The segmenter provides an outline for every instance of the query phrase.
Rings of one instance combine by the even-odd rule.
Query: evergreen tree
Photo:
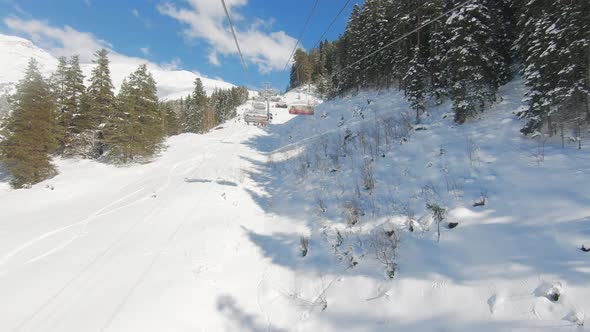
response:
[[[368,0],[364,3],[361,15],[361,20],[363,23],[362,35],[364,36],[359,40],[363,43],[364,54],[369,54],[375,52],[383,45],[387,35],[387,26],[388,20],[386,16],[385,0]],[[362,62],[362,70],[366,72],[364,86],[368,86],[379,87],[384,85],[385,77],[382,66],[386,65],[385,54],[381,52],[373,54],[370,59]]]
[[[355,4],[352,11],[351,15],[346,27],[345,33],[348,44],[348,66],[358,61],[360,61],[365,54],[365,48],[363,28],[361,7]],[[361,61],[353,65],[349,68],[347,78],[349,81],[344,84],[345,86],[358,89],[364,84],[366,78],[366,74],[362,66],[365,64]]]
[[[404,79],[406,83],[406,94],[412,107],[416,112],[416,123],[420,123],[420,115],[426,110],[425,101],[425,82],[426,74],[425,63],[426,61],[421,53],[420,47],[416,46],[413,53],[412,59],[410,62],[408,72]]]
[[[90,83],[87,90],[86,97],[87,112],[93,128],[96,130],[95,139],[93,150],[96,157],[101,156],[105,150],[104,134],[103,130],[109,118],[113,115],[115,102],[114,87],[110,75],[108,52],[105,48],[95,52],[96,59],[92,61],[95,65],[92,71],[90,79]]]
[[[76,55],[71,57],[66,71],[65,92],[64,109],[60,117],[60,124],[64,132],[62,142],[62,147],[66,149],[72,148],[72,141],[74,135],[89,127],[88,118],[82,114],[82,100],[85,93],[84,78],[79,62],[79,56]]]
[[[290,82],[291,88],[295,88],[300,86],[304,84],[310,83],[312,79],[313,69],[312,64],[309,57],[306,52],[301,49],[297,49],[294,56],[294,63],[291,71]]]
[[[526,97],[528,108],[523,115],[529,119],[522,132],[528,134],[538,131],[546,124],[550,134],[556,131],[557,122],[574,127],[576,136],[580,136],[583,109],[586,109],[586,119],[590,119],[590,108],[589,103],[590,87],[588,71],[590,67],[590,24],[587,19],[590,14],[590,3],[583,1],[559,2],[550,1],[532,0],[525,4],[521,4],[518,24],[519,34],[516,48],[523,63],[523,72],[530,90]]]
[[[171,136],[180,134],[181,128],[177,113],[174,109],[174,102],[160,102],[159,105],[160,113],[162,116],[162,124],[164,132],[166,136]]]
[[[63,56],[58,58],[58,65],[56,70],[51,76],[50,80],[50,84],[51,90],[55,98],[58,115],[61,119],[62,113],[66,112],[66,87],[67,83],[68,63],[66,57]]]
[[[124,162],[133,161],[136,157],[149,158],[159,150],[165,133],[162,124],[162,117],[158,104],[156,82],[148,71],[146,65],[142,65],[123,82],[116,102],[115,113],[111,118],[105,132],[105,140],[111,151],[111,157],[116,160]]]
[[[32,58],[28,65],[25,76],[19,83],[14,97],[13,110],[4,129],[4,140],[0,142],[0,155],[12,176],[11,185],[16,188],[20,188],[28,184],[35,184],[57,173],[52,163],[50,156],[56,149],[58,145],[57,137],[56,108],[55,98],[51,91],[50,86],[43,78],[39,72],[37,62]]]
[[[72,109],[72,118],[73,132],[78,133],[86,129],[90,129],[93,125],[88,115],[83,113],[83,105],[86,89],[84,85],[84,76],[80,67],[79,56],[76,55],[71,57],[69,65],[68,74],[67,98],[66,103]]]
[[[204,89],[204,87],[200,78],[196,78],[194,85],[194,89],[192,93],[192,102],[189,106],[190,112],[190,132],[196,133],[200,133],[204,131],[203,122],[203,116],[204,112],[208,109],[209,105],[208,97]]]
[[[482,110],[487,102],[495,101],[495,95],[502,70],[507,65],[495,48],[494,33],[491,29],[491,23],[493,19],[490,15],[489,2],[493,4],[491,0],[469,4],[457,10],[446,22],[449,38],[445,46],[447,50],[444,60],[447,66],[447,71],[449,75],[450,93],[452,99],[456,123],[463,123],[477,112]]]
[[[90,82],[87,92],[89,106],[95,126],[100,127],[101,124],[105,124],[108,118],[112,114],[114,103],[114,87],[110,75],[108,52],[106,49],[101,49],[95,53],[96,58],[93,62],[95,66],[92,71]]]

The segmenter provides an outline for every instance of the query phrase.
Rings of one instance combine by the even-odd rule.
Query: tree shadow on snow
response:
[[[5,165],[1,163],[0,164],[0,182],[5,183],[9,182],[10,179],[10,175]]]
[[[218,297],[217,304],[217,310],[223,314],[230,323],[227,331],[238,331],[261,332],[286,332],[286,330],[274,328],[272,326],[259,323],[260,319],[253,315],[249,314],[239,307],[234,298],[228,295]]]

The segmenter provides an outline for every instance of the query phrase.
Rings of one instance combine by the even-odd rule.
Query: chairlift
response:
[[[292,104],[289,109],[289,113],[295,115],[312,115],[316,112],[315,111],[314,107],[309,104]]]

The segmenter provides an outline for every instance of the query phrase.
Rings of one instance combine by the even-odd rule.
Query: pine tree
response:
[[[111,157],[116,160],[124,162],[133,161],[136,157],[149,158],[160,149],[163,138],[165,134],[162,124],[162,115],[158,106],[156,82],[148,71],[146,65],[142,65],[123,82],[117,99],[115,112],[105,131],[105,139],[111,151]]]
[[[65,150],[73,148],[72,144],[73,136],[83,130],[83,128],[78,128],[77,125],[81,126],[86,124],[82,120],[82,123],[77,123],[79,118],[83,116],[82,111],[82,99],[85,92],[84,81],[84,77],[81,70],[79,62],[79,56],[76,55],[71,57],[65,74],[65,89],[64,93],[65,97],[64,104],[64,108],[60,116],[59,121],[63,131],[62,146]]]
[[[95,126],[100,128],[101,124],[105,124],[108,118],[112,113],[115,98],[114,93],[114,87],[110,75],[108,52],[106,49],[101,49],[95,53],[96,58],[93,62],[95,65],[90,78],[90,83],[87,91],[89,106]]]
[[[492,1],[483,1],[469,4],[456,11],[446,22],[446,26],[449,38],[445,46],[447,50],[444,60],[449,74],[450,94],[453,101],[453,109],[455,113],[455,122],[463,123],[477,112],[482,110],[487,102],[495,101],[495,96],[501,74],[506,64],[501,56],[495,48],[497,44],[494,38],[494,33],[491,29],[491,23],[493,19],[490,15],[490,10],[488,5]]]
[[[425,101],[425,82],[426,74],[425,63],[426,61],[421,53],[420,46],[415,46],[412,58],[410,62],[407,74],[404,78],[406,85],[406,95],[416,113],[416,123],[420,123],[420,115],[426,110]]]
[[[94,145],[93,149],[95,158],[101,156],[104,152],[105,146],[103,130],[108,120],[113,114],[115,101],[114,88],[110,75],[108,52],[105,48],[95,52],[96,59],[92,61],[95,65],[92,71],[89,84],[86,95],[87,111],[93,127],[96,131]]]
[[[86,89],[84,85],[84,76],[80,67],[79,56],[76,55],[71,57],[67,74],[67,93],[66,106],[70,109],[72,114],[71,131],[74,133],[79,133],[85,130],[93,127],[93,125],[89,115],[84,112],[83,106]]]
[[[349,49],[348,50],[348,65],[352,65],[348,70],[347,79],[348,77],[349,82],[343,84],[348,87],[357,89],[363,86],[363,85],[366,80],[366,73],[363,69],[363,65],[367,65],[362,61],[360,61],[364,56],[366,54],[363,30],[363,24],[362,19],[363,19],[361,7],[355,4],[346,27],[345,33]]]
[[[52,164],[50,156],[56,149],[58,145],[57,137],[56,108],[55,98],[51,91],[50,86],[43,78],[39,72],[37,62],[31,58],[24,79],[19,82],[14,98],[13,111],[4,129],[5,139],[0,142],[0,155],[12,176],[11,185],[16,188],[21,188],[26,185],[37,183],[55,174],[56,170]]]
[[[181,128],[178,117],[177,113],[175,112],[173,102],[159,102],[159,109],[162,116],[162,124],[166,136],[170,136],[177,135],[181,132]]]
[[[366,0],[363,6],[361,17],[363,24],[362,34],[365,38],[361,38],[364,50],[363,54],[369,54],[377,51],[380,47],[384,45],[384,41],[387,36],[387,31],[388,20],[386,16],[385,0]],[[363,70],[366,74],[364,86],[368,86],[379,87],[384,85],[385,78],[384,77],[383,66],[386,65],[385,54],[381,52],[373,54],[367,61],[363,61]]]
[[[66,89],[67,81],[68,63],[66,57],[63,56],[58,58],[58,65],[56,70],[51,76],[50,80],[50,84],[51,90],[55,97],[58,116],[61,116],[65,111],[66,105]]]
[[[541,129],[547,124],[548,134],[553,134],[557,129],[558,123],[567,127],[573,127],[576,137],[580,136],[582,122],[585,114],[586,119],[590,119],[590,75],[588,71],[590,67],[590,24],[587,19],[590,14],[590,3],[583,1],[560,2],[532,0],[520,7],[520,15],[518,23],[519,33],[517,48],[523,63],[523,72],[530,90],[525,97],[529,107],[522,115],[529,119],[522,132],[528,135]]]
[[[294,63],[292,67],[291,76],[290,78],[291,88],[295,88],[308,83],[312,81],[313,68],[309,57],[306,52],[301,49],[297,49],[294,56]]]
[[[197,133],[201,133],[204,131],[203,122],[203,114],[209,107],[208,103],[209,103],[207,95],[204,89],[204,87],[200,78],[196,78],[194,85],[194,89],[192,93],[192,102],[189,106],[190,112],[190,121],[189,119],[190,127],[190,132]]]

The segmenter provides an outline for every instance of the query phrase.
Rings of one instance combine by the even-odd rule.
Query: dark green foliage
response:
[[[58,138],[56,104],[55,97],[51,92],[50,85],[44,80],[39,71],[35,59],[30,60],[25,77],[17,86],[17,92],[13,97],[12,112],[3,129],[4,140],[0,142],[0,157],[6,165],[12,176],[11,185],[16,188],[20,188],[28,184],[34,184],[44,180],[57,173],[51,162],[51,155],[58,148]]]
[[[319,74],[316,72],[314,73],[312,64],[309,57],[317,57],[315,50],[311,55],[306,54],[306,52],[301,49],[297,49],[294,56],[294,64],[293,64],[290,76],[290,85],[292,88],[300,86],[304,84],[311,83],[313,76]]]
[[[456,123],[463,123],[495,102],[498,88],[512,78],[514,61],[523,63],[523,71],[531,90],[527,97],[530,107],[523,115],[530,120],[523,132],[533,132],[545,124],[554,131],[556,122],[568,122],[579,126],[581,120],[590,120],[590,36],[590,2],[582,0],[560,1],[538,0],[482,0],[465,5],[452,13],[414,32],[416,27],[435,18],[460,4],[461,0],[365,0],[362,6],[357,5],[353,8],[344,32],[335,42],[323,41],[318,48],[310,49],[307,59],[311,62],[311,81],[316,84],[323,95],[334,96],[362,88],[386,88],[394,86],[404,91],[412,106],[420,115],[425,109],[429,95],[439,105],[447,96],[452,100]],[[306,56],[299,54],[300,61],[296,61],[292,69],[291,88],[301,85],[303,81],[297,79]],[[379,48],[394,41],[398,41],[389,47],[373,54]]]
[[[162,126],[166,136],[170,136],[177,135],[181,133],[181,127],[179,118],[173,102],[167,101],[169,102],[160,102],[159,105],[160,112],[162,116]]]
[[[139,158],[144,160],[153,156],[160,149],[164,136],[164,130],[162,116],[159,108],[155,81],[145,65],[141,66],[125,80],[116,99],[115,109],[105,129],[105,141],[110,151],[109,158],[121,162],[129,162]]]
[[[243,104],[247,101],[249,92],[247,88],[243,87],[233,87],[230,89],[217,89],[208,98],[200,79],[196,79],[193,93],[184,98],[169,103],[175,110],[178,115],[178,119],[181,132],[198,133],[203,133],[216,126],[236,116],[236,110],[239,105]]]
[[[114,95],[114,87],[112,81],[111,82],[108,54],[108,50],[102,49],[95,53],[96,59],[93,61],[95,65],[90,78],[90,83],[87,92],[89,112],[90,112],[95,127],[100,127],[101,124],[105,124],[107,120],[112,113],[114,105],[115,96]]]

